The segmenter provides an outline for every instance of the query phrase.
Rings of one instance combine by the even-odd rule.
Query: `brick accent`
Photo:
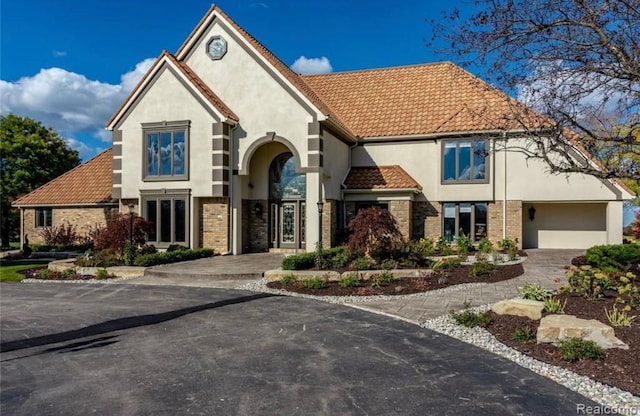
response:
[[[423,201],[413,201],[412,206],[413,224],[412,239],[429,238],[435,240],[439,238],[441,234],[441,218],[440,216],[441,204],[437,202]]]
[[[322,219],[322,243],[324,248],[332,247],[335,243],[336,233],[338,226],[338,202],[335,200],[324,200]]]
[[[228,251],[229,247],[229,237],[228,198],[222,197],[215,197],[211,198],[204,198],[200,199],[199,215],[200,217],[200,240],[203,248],[213,248],[216,252],[221,253]]]
[[[91,230],[106,225],[106,220],[107,216],[117,212],[117,207],[112,205],[111,206],[95,207],[56,207],[52,208],[52,226],[58,226],[70,224],[76,225],[76,232],[80,235],[84,236],[88,235]],[[40,234],[43,228],[35,226],[35,208],[26,208],[24,211],[22,235],[28,235],[29,243],[44,244],[44,240]]]
[[[522,201],[507,200],[506,237],[512,239],[518,238],[520,249],[522,245]],[[494,203],[490,203],[488,207],[488,236],[491,241],[495,243],[503,238],[503,201],[495,201]]]
[[[268,231],[269,205],[267,200],[242,200],[242,206],[243,214],[242,218],[243,240],[243,252],[266,252],[269,250]],[[257,216],[254,209],[256,203],[261,203],[263,207],[263,212],[261,216]]]
[[[399,229],[403,237],[408,239],[412,237],[411,236],[413,230],[412,225],[412,202],[407,200],[390,200],[389,203],[389,210],[392,215],[396,221]]]

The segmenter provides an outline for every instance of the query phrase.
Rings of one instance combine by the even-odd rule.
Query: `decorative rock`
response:
[[[562,340],[570,338],[578,338],[586,340],[590,340],[594,342],[604,349],[614,348],[629,349],[627,345],[615,336],[613,328],[599,321],[593,319],[589,320],[578,318],[572,315],[547,315],[541,321],[537,333],[537,343],[557,343]]]
[[[539,301],[515,298],[515,299],[504,300],[494,304],[491,309],[495,313],[501,315],[512,315],[526,317],[533,320],[537,320],[541,319],[544,306],[543,302]]]

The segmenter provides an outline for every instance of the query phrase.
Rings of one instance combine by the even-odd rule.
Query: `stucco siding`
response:
[[[340,200],[342,198],[341,193],[341,185],[349,170],[349,157],[350,149],[348,145],[337,139],[331,132],[323,131],[324,160],[324,166],[323,170],[324,180],[324,199]]]

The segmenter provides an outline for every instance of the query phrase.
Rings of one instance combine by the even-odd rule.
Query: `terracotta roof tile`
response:
[[[422,186],[414,179],[401,167],[397,165],[381,166],[352,167],[349,172],[344,183],[347,189],[413,189],[422,190]]]
[[[515,111],[524,111],[533,117],[534,113],[510,97],[452,63],[438,63],[306,76],[302,77],[314,90],[322,100],[336,112],[344,123],[360,138],[471,131],[494,130],[501,128],[514,129],[520,127],[507,116]]]
[[[110,203],[114,201],[112,197],[112,150],[108,149],[81,165],[69,171],[13,202],[13,206],[39,206],[43,205],[88,204]]]

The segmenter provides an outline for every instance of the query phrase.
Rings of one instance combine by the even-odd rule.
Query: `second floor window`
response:
[[[188,179],[188,125],[185,123],[177,123],[158,123],[158,125],[149,125],[143,126],[145,147],[144,174],[145,180],[157,180]]]
[[[442,157],[443,171],[443,183],[469,182],[487,182],[487,176],[486,172],[487,164],[487,142],[483,139],[467,139],[465,140],[451,140],[443,141],[443,152]]]

